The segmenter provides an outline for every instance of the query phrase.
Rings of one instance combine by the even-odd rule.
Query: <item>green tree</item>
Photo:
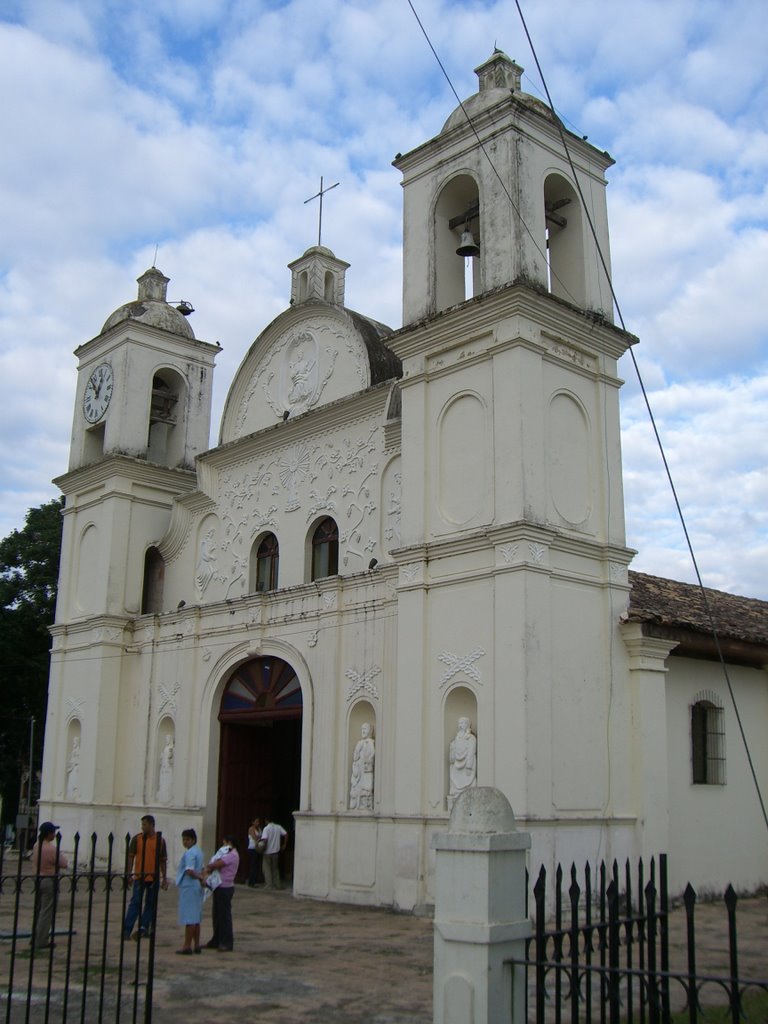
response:
[[[48,629],[54,622],[62,529],[62,499],[55,499],[28,511],[23,529],[14,531],[0,542],[0,706],[4,710],[0,719],[0,790],[3,800],[4,821],[14,821],[18,805],[20,777],[29,760],[30,719],[35,718],[35,748],[33,774],[40,770],[46,706],[51,638]]]

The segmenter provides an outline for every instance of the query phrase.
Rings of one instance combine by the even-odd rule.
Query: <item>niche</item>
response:
[[[158,725],[156,746],[157,752],[156,788],[155,786],[156,800],[158,804],[169,804],[173,797],[173,790],[175,759],[175,725],[173,719],[169,716],[164,716]]]
[[[456,798],[465,789],[477,784],[479,756],[479,747],[477,735],[477,701],[474,693],[466,686],[456,686],[446,696],[443,713],[444,727],[444,787],[447,808],[450,813]],[[468,720],[470,736],[461,726],[464,719]]]
[[[69,721],[67,729],[66,759],[64,775],[65,781],[65,799],[76,801],[81,798],[81,723],[76,717]]]
[[[348,724],[348,762],[348,810],[372,813],[374,808],[376,717],[374,707],[367,701],[359,701],[351,708]]]

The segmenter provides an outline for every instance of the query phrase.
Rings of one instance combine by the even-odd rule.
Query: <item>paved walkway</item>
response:
[[[166,894],[160,909],[156,942],[154,1018],[159,1022],[182,1021],[186,1024],[206,1024],[222,1015],[281,1024],[334,1022],[340,1024],[432,1024],[432,921],[389,911],[294,898],[288,891],[274,892],[237,886],[233,903],[235,948],[232,954],[206,950],[199,956],[176,956],[182,929],[175,926],[175,894]],[[202,932],[204,943],[210,936],[209,914],[205,914]]]
[[[207,1024],[223,1016],[279,1024],[361,1024],[432,1024],[432,920],[379,908],[367,908],[295,898],[289,891],[275,892],[237,887],[233,904],[236,949],[231,953],[204,950],[200,956],[179,956],[174,952],[181,946],[182,930],[176,924],[176,893],[161,893],[157,929],[153,1019],[160,1024]],[[739,900],[737,913],[741,975],[754,979],[768,979],[768,898]],[[696,911],[697,968],[700,973],[724,974],[728,971],[727,918],[723,901],[700,905]],[[43,1021],[43,1008],[37,995],[31,1017],[26,1016],[24,1005],[28,971],[34,971],[35,987],[45,984],[49,960],[47,954],[31,963],[22,939],[17,964],[14,1020]],[[681,908],[671,915],[671,969],[684,969],[685,919]],[[52,983],[60,1003],[68,946],[62,935],[57,937]],[[82,969],[74,966],[83,951],[84,923],[78,919],[72,975],[73,995],[82,982]],[[120,903],[115,901],[111,910],[110,953],[113,964],[119,952]],[[0,973],[5,981],[11,952],[9,920],[1,927]],[[90,992],[95,992],[100,974],[95,963],[88,970]],[[210,910],[205,906],[203,942],[210,938]],[[6,916],[13,913],[13,899],[0,900],[0,909]],[[32,896],[25,889],[24,921],[30,919]],[[141,950],[128,943],[128,958],[144,959]],[[96,902],[104,904],[105,893],[98,889]],[[91,952],[98,962],[97,940]],[[124,999],[133,990],[124,988]]]

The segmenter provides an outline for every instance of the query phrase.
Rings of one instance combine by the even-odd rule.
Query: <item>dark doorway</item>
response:
[[[265,818],[271,813],[275,821],[285,828],[289,836],[287,848],[281,860],[281,873],[285,884],[292,878],[294,825],[292,813],[300,808],[300,793],[302,710],[301,689],[294,671],[286,662],[275,658],[258,658],[239,666],[232,674],[223,692],[219,716],[221,731],[217,816],[217,843],[224,831],[237,836],[241,860],[240,879],[247,872],[247,829],[254,817]]]

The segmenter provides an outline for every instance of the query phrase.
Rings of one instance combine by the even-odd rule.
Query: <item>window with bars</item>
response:
[[[692,784],[715,785],[724,785],[726,781],[725,764],[725,728],[723,707],[710,696],[696,700],[691,707],[691,738]]]

